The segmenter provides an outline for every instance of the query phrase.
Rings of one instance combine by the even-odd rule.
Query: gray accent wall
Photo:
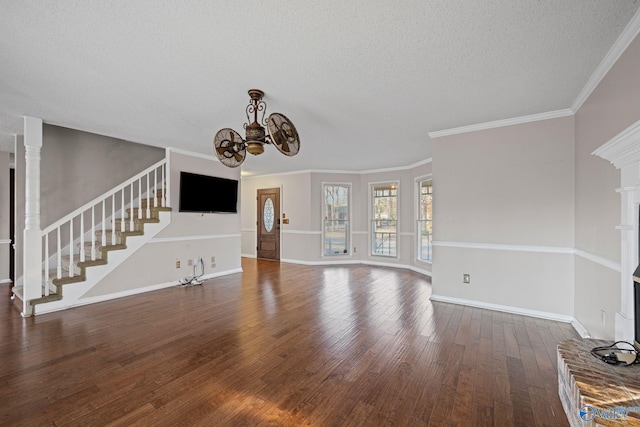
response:
[[[41,154],[41,226],[44,228],[77,208],[99,196],[134,175],[164,158],[165,154],[164,149],[81,131],[45,124],[43,128],[43,144]]]

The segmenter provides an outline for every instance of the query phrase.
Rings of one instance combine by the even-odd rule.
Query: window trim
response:
[[[417,225],[420,218],[420,184],[425,181],[431,181],[433,186],[432,174],[431,173],[415,177],[414,186],[414,230],[413,234],[415,241],[414,250],[415,248],[415,261],[423,264],[432,265],[433,259],[433,250],[431,256],[431,260],[424,260],[420,258],[421,244],[421,237],[419,234],[419,228]],[[433,223],[433,217],[432,219],[432,225]]]
[[[341,182],[321,181],[321,223],[322,235],[320,243],[320,252],[322,258],[327,257],[331,258],[336,257],[351,257],[353,248],[353,223],[352,219],[353,205],[352,201],[353,193],[353,184],[350,182]],[[349,229],[347,235],[348,242],[347,253],[330,254],[326,254],[324,245],[325,239],[325,227],[326,223],[325,220],[326,216],[325,187],[330,185],[339,186],[343,186],[348,188],[348,211],[347,220],[349,225]]]
[[[401,202],[400,180],[386,180],[384,181],[368,182],[368,204],[367,208],[368,214],[368,255],[371,257],[378,257],[400,260],[400,234]],[[374,219],[373,192],[374,187],[383,185],[396,185],[396,191],[396,251],[395,255],[374,254],[373,250],[373,229],[372,224]]]

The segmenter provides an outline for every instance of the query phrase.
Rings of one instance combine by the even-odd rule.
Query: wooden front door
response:
[[[267,259],[276,260],[280,259],[280,188],[273,188],[271,189],[262,189],[257,191],[257,252],[257,257]]]

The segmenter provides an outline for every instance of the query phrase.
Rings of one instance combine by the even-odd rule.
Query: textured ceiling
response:
[[[41,117],[45,122],[163,147],[170,146],[212,155],[212,137],[219,128],[232,127],[242,134],[249,88],[259,88],[266,92],[267,113],[282,112],[296,124],[302,143],[299,156],[288,158],[269,146],[261,157],[249,156],[241,168],[248,173],[267,173],[309,169],[366,170],[409,165],[431,157],[428,132],[485,122],[569,108],[638,9],[639,0],[435,0],[269,1],[164,1],[150,0],[89,2],[85,0],[40,1],[4,0],[0,9],[0,133],[0,145],[12,140],[7,134],[22,133],[21,115]]]

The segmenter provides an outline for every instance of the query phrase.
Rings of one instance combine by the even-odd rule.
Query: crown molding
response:
[[[203,159],[218,162],[219,160],[215,157],[214,156],[190,151],[183,149],[175,147],[169,147],[165,150],[175,153]]]
[[[587,82],[571,105],[570,110],[575,114],[599,84],[627,48],[640,32],[640,8],[635,14],[604,57]]]
[[[640,119],[591,153],[610,162],[618,169],[629,164],[640,162]]]
[[[565,117],[573,115],[573,111],[570,109],[562,109],[553,111],[505,119],[471,125],[448,129],[437,131],[427,133],[431,139],[447,136],[471,132],[496,128],[538,121]]]
[[[285,172],[259,175],[240,176],[244,180],[249,180],[258,178],[262,179],[262,178],[287,175],[320,173],[333,174],[348,174],[361,175],[384,172],[391,172],[408,170],[427,164],[432,163],[432,159],[431,157],[424,160],[405,166],[393,167],[381,169],[375,169],[355,171],[351,170],[311,169]]]
[[[632,18],[609,50],[569,108],[560,110],[482,123],[443,130],[430,132],[428,134],[431,139],[447,136],[513,125],[574,115],[603,79],[627,48],[640,32],[640,8]]]

